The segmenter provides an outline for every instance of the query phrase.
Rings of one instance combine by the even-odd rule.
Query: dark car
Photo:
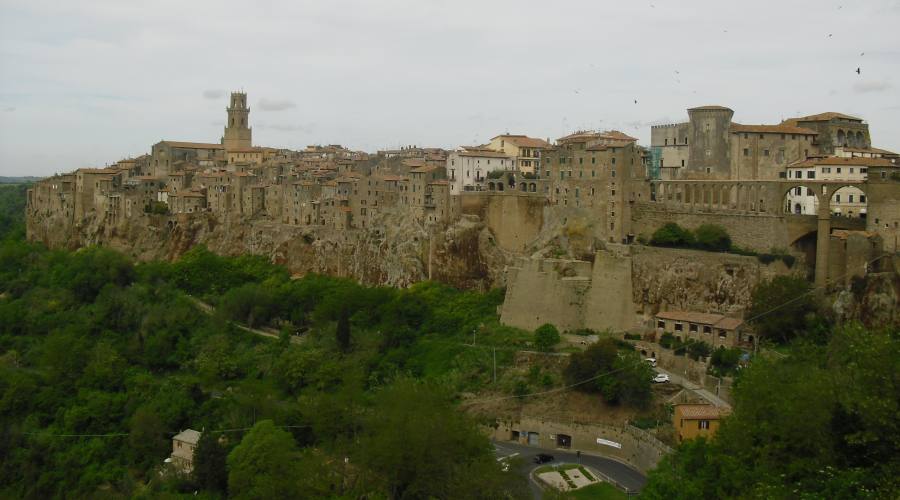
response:
[[[551,462],[554,460],[554,456],[548,454],[542,453],[540,453],[534,457],[534,463],[539,464],[548,463],[546,462]]]

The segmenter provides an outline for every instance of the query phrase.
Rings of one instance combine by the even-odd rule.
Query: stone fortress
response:
[[[217,144],[162,140],[151,147],[150,153],[103,168],[85,168],[39,181],[27,192],[27,238],[56,247],[111,246],[140,259],[174,258],[199,242],[224,255],[250,252],[265,255],[298,273],[321,272],[353,277],[364,282],[402,286],[427,278],[465,287],[507,286],[502,320],[529,329],[551,320],[566,329],[631,329],[647,323],[659,311],[680,310],[742,316],[753,285],[760,279],[783,273],[808,272],[819,286],[833,291],[847,286],[852,276],[895,270],[900,243],[900,165],[897,154],[871,147],[868,126],[862,119],[834,112],[795,118],[771,125],[744,125],[732,121],[734,111],[718,105],[688,109],[688,122],[652,127],[649,149],[619,131],[580,131],[551,142],[513,134],[498,135],[487,144],[447,150],[412,146],[369,154],[334,145],[315,145],[299,151],[254,146],[246,93],[231,93],[223,137]],[[765,264],[753,257],[643,246],[656,229],[669,221],[693,229],[707,222],[725,227],[738,247],[762,253],[775,249],[795,256],[800,264],[791,270],[780,262]]]

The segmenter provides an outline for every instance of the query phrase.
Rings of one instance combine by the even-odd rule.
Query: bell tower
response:
[[[246,149],[252,147],[252,130],[249,126],[249,109],[247,106],[247,97],[245,92],[231,92],[230,103],[227,109],[227,121],[222,142],[226,151],[240,149]]]

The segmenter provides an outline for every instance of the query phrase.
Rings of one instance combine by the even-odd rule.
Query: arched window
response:
[[[847,146],[845,134],[843,130],[838,130],[837,135],[837,145],[840,146]]]

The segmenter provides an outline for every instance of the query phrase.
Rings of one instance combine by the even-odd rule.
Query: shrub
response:
[[[627,340],[641,340],[641,336],[642,335],[638,334],[625,333],[624,335],[624,339]]]
[[[654,246],[669,247],[691,247],[694,243],[694,237],[691,232],[675,223],[667,223],[655,232],[651,239],[650,244]]]
[[[676,341],[676,340],[673,334],[669,332],[664,332],[661,336],[659,340],[659,344],[663,347],[668,349],[673,347]]]
[[[537,328],[534,333],[534,343],[536,348],[541,351],[546,352],[551,351],[556,344],[560,342],[560,336],[556,327],[548,323]]]
[[[735,348],[727,349],[721,346],[713,351],[710,360],[712,367],[714,367],[719,374],[725,375],[731,372],[733,372],[738,365],[742,354],[742,350]]]
[[[721,226],[710,224],[703,224],[695,230],[696,247],[705,250],[722,252],[727,251],[731,248],[731,238],[725,229]]]
[[[699,360],[700,358],[704,358],[709,356],[712,350],[710,346],[706,343],[701,341],[693,341],[688,343],[687,348],[688,353],[691,358],[695,360]]]
[[[158,201],[154,201],[145,207],[145,212],[153,214],[162,215],[168,214],[168,206],[166,203]]]

